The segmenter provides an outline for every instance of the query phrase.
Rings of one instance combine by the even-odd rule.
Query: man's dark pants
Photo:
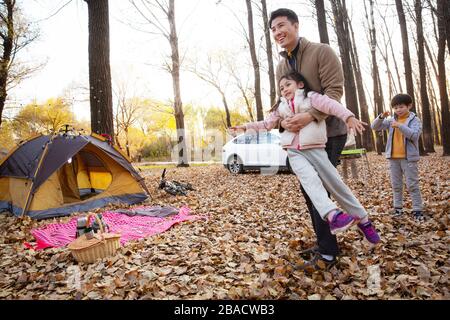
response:
[[[309,197],[301,186],[301,191],[304,197],[311,217],[313,226],[317,239],[317,244],[319,248],[319,252],[323,254],[337,256],[339,253],[339,248],[337,243],[336,236],[331,234],[328,223],[321,218],[318,212],[312,203]],[[331,163],[336,167],[339,161],[339,156],[345,146],[347,135],[340,135],[342,136],[329,137],[326,146],[326,152]]]

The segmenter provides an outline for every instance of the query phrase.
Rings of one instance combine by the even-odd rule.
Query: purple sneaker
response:
[[[359,222],[358,227],[364,235],[369,242],[373,244],[378,244],[376,243],[380,242],[380,237],[377,232],[371,221],[369,221],[365,223],[360,223]]]
[[[331,233],[334,235],[340,232],[342,232],[346,230],[352,226],[356,221],[356,219],[348,214],[341,211],[340,211],[336,213],[335,213],[334,217],[333,217],[331,222],[329,222],[330,228]]]

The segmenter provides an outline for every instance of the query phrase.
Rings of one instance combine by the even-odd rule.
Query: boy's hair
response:
[[[393,97],[391,101],[391,106],[394,107],[398,105],[404,104],[407,105],[411,105],[413,101],[412,100],[411,96],[407,94],[405,94],[401,93],[403,94],[398,94]]]
[[[294,81],[298,84],[299,82],[303,82],[304,86],[303,88],[304,92],[304,96],[307,97],[308,92],[312,91],[305,77],[300,73],[296,71],[291,71],[287,73],[280,77],[278,84],[278,87],[282,79],[285,79]],[[274,104],[270,110],[270,112],[277,110],[281,101],[280,99],[279,99],[276,104]]]
[[[297,23],[299,22],[297,14],[292,10],[285,8],[281,8],[271,12],[268,25],[268,26],[270,30],[271,26],[273,20],[278,17],[285,17],[292,23]]]

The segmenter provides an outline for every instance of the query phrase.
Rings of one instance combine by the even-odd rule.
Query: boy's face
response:
[[[409,105],[403,104],[398,104],[400,105],[395,105],[393,108],[396,115],[400,117],[401,117],[409,113],[409,109],[410,110],[412,106],[410,103]]]
[[[291,51],[296,47],[298,41],[298,37],[299,23],[293,23],[285,16],[280,16],[272,20],[271,27],[272,34],[274,39],[276,43],[286,50]]]

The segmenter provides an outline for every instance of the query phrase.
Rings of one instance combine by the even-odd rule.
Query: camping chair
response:
[[[367,167],[368,177],[370,180],[370,168],[369,161],[367,156],[367,152],[365,148],[360,148],[358,149],[354,148],[356,149],[351,149],[343,150],[340,155],[340,160],[344,162],[347,160],[352,160],[362,158],[364,157],[365,162]],[[346,175],[346,171],[344,168],[344,178]],[[367,174],[366,177],[367,179]]]

